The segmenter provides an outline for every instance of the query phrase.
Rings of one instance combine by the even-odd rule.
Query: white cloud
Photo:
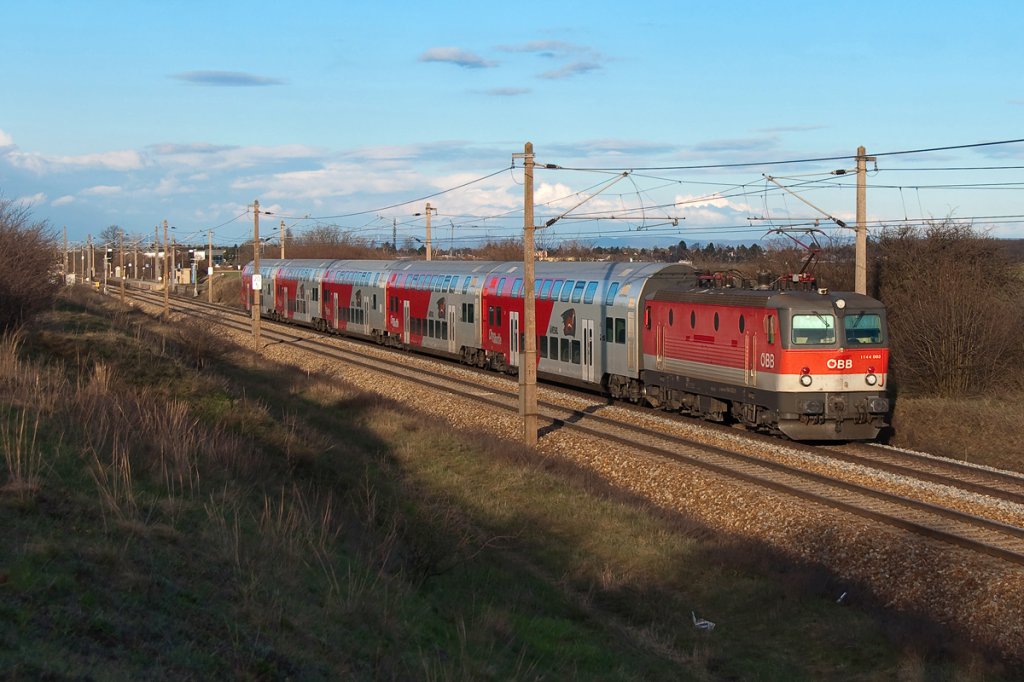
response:
[[[247,168],[268,162],[299,159],[315,159],[323,157],[323,151],[315,147],[299,144],[286,145],[233,147],[229,146],[197,145],[157,145],[150,148],[160,161],[179,165],[205,172],[209,170]]]
[[[13,146],[13,138],[8,134],[0,128],[0,147]]]
[[[238,179],[231,185],[233,189],[255,190],[268,199],[309,199],[348,196],[360,193],[398,192],[422,181],[412,169],[395,168],[386,171],[376,170],[363,164],[329,163],[318,169],[278,173],[267,176],[256,176]]]
[[[33,205],[45,203],[47,196],[43,191],[32,195],[24,196],[15,199],[16,203],[20,203],[28,205]]]
[[[83,196],[109,196],[119,194],[123,191],[120,186],[98,185],[83,190],[79,193]]]
[[[450,63],[465,68],[491,68],[497,66],[497,62],[485,59],[474,53],[456,47],[439,47],[428,49],[419,56],[419,62],[437,62]]]
[[[136,170],[145,167],[143,157],[137,152],[133,150],[125,150],[72,156],[49,156],[37,153],[15,151],[8,155],[14,166],[39,174],[72,169],[102,169],[118,171]]]
[[[693,211],[709,207],[722,210],[729,210],[735,212],[749,213],[753,210],[747,202],[734,202],[726,198],[719,195],[696,196],[692,195],[676,195],[674,199],[677,209],[684,212]]]
[[[72,195],[64,195],[54,200],[51,204],[53,206],[61,206],[69,204],[75,202],[75,197]]]

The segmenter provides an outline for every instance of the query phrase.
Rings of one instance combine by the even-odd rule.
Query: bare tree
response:
[[[893,366],[900,386],[948,397],[990,393],[1020,381],[1024,347],[1020,332],[1024,325],[1024,284],[1004,251],[996,240],[977,234],[971,226],[948,220],[921,228],[909,227],[886,229],[879,241],[878,281],[880,298],[888,307]]]
[[[0,197],[0,265],[0,325],[1,329],[10,329],[35,314],[51,307],[54,299],[62,284],[60,280],[60,256],[55,233],[45,221],[33,222],[28,209],[22,205]]]

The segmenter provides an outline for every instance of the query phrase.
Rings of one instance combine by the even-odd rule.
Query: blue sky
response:
[[[424,202],[437,206],[435,239],[473,242],[516,235],[522,227],[522,162],[511,158],[532,140],[540,163],[562,166],[536,172],[538,223],[570,209],[621,171],[634,170],[539,236],[541,243],[760,241],[772,227],[820,227],[839,240],[851,235],[828,222],[824,213],[852,223],[855,213],[854,176],[828,176],[829,170],[853,168],[857,145],[882,155],[867,182],[870,227],[954,216],[999,236],[1024,238],[1024,167],[1024,142],[899,156],[893,152],[1024,138],[1024,4],[1012,2],[711,3],[665,2],[372,3],[368,2],[55,2],[5,3],[0,110],[0,196],[30,205],[32,214],[80,241],[114,223],[145,239],[166,218],[182,241],[204,241],[209,228],[218,243],[239,243],[251,235],[251,201],[274,213],[261,222],[269,230],[283,219],[294,233],[327,223],[372,240],[423,238]],[[765,180],[768,173],[820,208],[819,212]],[[846,159],[779,165],[763,162],[826,158]]]

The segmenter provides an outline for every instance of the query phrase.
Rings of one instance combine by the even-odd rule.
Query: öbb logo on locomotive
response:
[[[535,269],[536,359],[540,379],[593,389],[611,397],[801,440],[871,440],[888,426],[891,411],[887,391],[888,338],[884,305],[868,296],[817,288],[813,280],[758,278],[757,283],[733,277],[707,277],[682,264],[598,262],[538,262]],[[524,281],[522,263],[493,261],[325,260],[262,260],[258,274],[251,263],[243,269],[244,285],[251,287],[255,275],[261,276],[259,295],[261,309],[273,318],[516,374],[523,359]]]

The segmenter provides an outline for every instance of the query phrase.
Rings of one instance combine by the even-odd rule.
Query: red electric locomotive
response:
[[[643,327],[643,380],[648,403],[716,420],[732,419],[758,430],[783,434],[795,440],[873,440],[888,423],[889,403],[886,394],[888,355],[884,305],[872,298],[849,292],[829,292],[797,277],[797,289],[745,288],[704,286],[658,291],[646,300]]]

